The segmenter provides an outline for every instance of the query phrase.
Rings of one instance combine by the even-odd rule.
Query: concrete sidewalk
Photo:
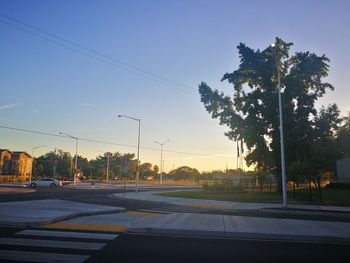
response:
[[[103,213],[114,213],[124,211],[124,208],[98,205],[81,203],[56,199],[48,199],[44,200],[25,201],[11,202],[6,202],[0,203],[0,225],[23,226],[30,226],[46,224],[79,216],[102,214]]]
[[[44,226],[49,228],[85,230],[86,229],[133,233],[148,233],[155,234],[176,235],[214,237],[258,238],[259,239],[282,240],[308,241],[327,242],[339,242],[350,243],[350,223],[289,219],[264,218],[254,217],[202,214],[180,213],[165,214],[133,211],[123,213],[99,215],[76,218]]]
[[[162,192],[137,192],[119,193],[110,195],[110,197],[119,198],[125,198],[129,199],[146,201],[159,202],[182,206],[194,207],[198,207],[212,209],[237,210],[250,210],[271,209],[282,208],[281,204],[271,203],[257,203],[239,202],[219,201],[213,200],[193,199],[185,198],[169,197],[154,195]],[[302,210],[306,210],[330,212],[350,212],[350,207],[333,206],[313,205],[289,204],[288,207],[289,209]]]

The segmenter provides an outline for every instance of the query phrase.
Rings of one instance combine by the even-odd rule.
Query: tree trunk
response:
[[[282,182],[281,173],[280,169],[279,169],[276,174],[277,188],[277,192],[281,194],[282,194]]]
[[[318,182],[318,188],[319,198],[319,202],[322,203],[322,195],[321,180],[321,176],[318,176],[317,180]]]
[[[299,187],[299,177],[297,175],[296,180],[296,185],[298,189]]]
[[[296,182],[294,178],[293,183],[293,198],[297,197],[296,196]]]
[[[308,179],[309,187],[309,201],[312,202],[312,195],[311,182],[311,178]]]

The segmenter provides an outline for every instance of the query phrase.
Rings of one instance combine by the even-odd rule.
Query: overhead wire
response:
[[[144,70],[140,68],[111,57],[100,52],[77,43],[37,27],[31,25],[23,21],[0,12],[0,16],[4,17],[11,21],[31,29],[31,30],[26,29],[15,24],[0,20],[0,23],[2,23],[22,31],[33,35],[72,51],[88,57],[97,61],[119,67],[121,69],[130,73],[138,75],[145,78],[164,83],[167,83],[167,86],[191,94],[197,94],[186,89],[180,88],[178,86],[183,85],[164,77],[149,71]],[[30,130],[4,126],[0,126],[0,128],[10,129],[19,131],[66,138],[65,136],[61,135],[44,132]],[[223,156],[203,154],[190,152],[168,150],[164,150],[164,152],[183,154],[192,155],[222,159],[223,158],[229,158]],[[79,140],[97,143],[114,145],[132,148],[135,148],[136,146],[90,139],[83,138],[79,138]],[[159,149],[148,147],[141,147],[142,149],[155,151],[159,151]]]
[[[13,130],[21,132],[25,132],[30,133],[43,135],[57,137],[68,139],[73,139],[64,135],[63,135],[52,133],[39,131],[12,127],[0,125],[0,128],[4,129]],[[163,149],[163,152],[182,154],[196,156],[207,157],[221,159],[231,159],[230,157],[211,154],[206,154],[189,152],[183,151],[169,150]],[[94,143],[112,145],[131,148],[137,148],[137,146],[133,145],[124,144],[113,142],[98,140],[87,138],[82,138],[78,137],[79,141],[91,142]],[[161,151],[157,148],[149,147],[139,147],[144,150],[157,151]]]
[[[188,93],[194,95],[198,95],[190,90],[191,87],[187,85],[176,82],[160,75],[140,68],[112,57],[90,48],[73,41],[69,40],[57,35],[50,32],[29,24],[23,21],[13,17],[7,15],[0,12],[0,16],[1,16],[13,22],[17,23],[17,25],[2,20],[0,20],[0,23],[2,23],[45,40],[71,50],[78,53],[108,64],[119,67],[121,69],[130,73],[138,75],[144,78],[148,79],[165,84],[166,83],[168,87],[179,90],[183,92]],[[28,30],[18,26],[18,25],[19,24],[28,28],[32,30]],[[187,86],[187,90],[183,88],[179,86]],[[85,52],[81,52],[82,49]]]

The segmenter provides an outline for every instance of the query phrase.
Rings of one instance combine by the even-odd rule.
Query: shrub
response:
[[[350,183],[330,183],[326,185],[325,188],[341,189],[350,189]]]
[[[222,179],[219,183],[217,180],[214,184],[210,185],[207,182],[203,183],[203,188],[206,190],[210,192],[222,192],[220,193],[227,192],[243,192],[243,190],[242,186],[238,185],[234,185],[233,181],[230,179]]]

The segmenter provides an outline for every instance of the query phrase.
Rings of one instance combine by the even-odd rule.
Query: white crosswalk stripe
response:
[[[3,261],[11,260],[15,261],[32,262],[69,263],[67,262],[80,263],[86,261],[90,256],[90,254],[103,248],[108,241],[115,239],[118,235],[114,234],[110,234],[70,231],[46,230],[31,230],[27,229],[14,234],[15,237],[0,237],[0,243],[1,247],[0,252],[0,260]],[[13,247],[9,249],[4,249],[4,245]],[[57,249],[62,249],[62,253],[56,253]],[[38,252],[38,248],[42,248],[42,252]],[[54,249],[52,253],[47,250],[49,249]],[[74,251],[75,250],[79,250],[78,254]],[[65,249],[70,249],[66,253]],[[71,254],[73,250],[75,253]]]
[[[67,241],[45,240],[32,239],[10,238],[0,238],[0,245],[12,245],[27,246],[36,247],[57,248],[77,249],[90,250],[98,250],[105,246],[105,244],[101,243],[79,242],[71,241]]]
[[[112,240],[119,236],[118,235],[112,234],[88,233],[84,232],[60,231],[55,231],[35,230],[23,230],[25,231],[18,232],[17,235],[23,235],[38,236],[59,237],[67,237],[83,239],[85,238],[88,239],[93,239]]]
[[[40,252],[20,251],[0,250],[0,259],[2,260],[25,261],[32,262],[36,262],[59,263],[80,263],[86,261],[89,257],[89,255],[78,255],[68,254],[50,253]]]

